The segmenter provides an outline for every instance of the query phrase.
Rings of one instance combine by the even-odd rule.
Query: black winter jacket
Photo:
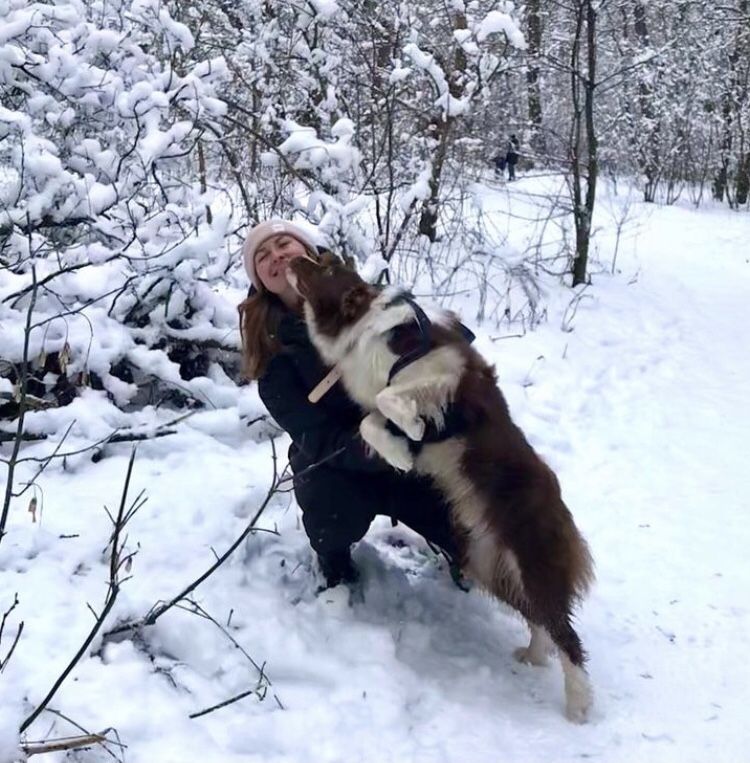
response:
[[[264,373],[258,381],[259,394],[274,420],[290,435],[292,442],[289,453],[290,461],[295,472],[327,459],[326,463],[329,467],[374,473],[390,471],[390,467],[378,456],[368,456],[358,434],[358,426],[365,413],[348,396],[339,382],[315,405],[307,400],[308,393],[322,380],[329,370],[323,363],[308,336],[304,320],[290,311],[283,316],[278,329],[278,337],[283,349],[273,357]],[[337,450],[341,452],[329,459]]]

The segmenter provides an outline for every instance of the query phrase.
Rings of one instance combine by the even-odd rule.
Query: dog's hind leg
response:
[[[527,647],[519,647],[513,651],[514,656],[519,662],[526,663],[536,666],[545,666],[549,664],[548,657],[554,646],[550,636],[544,628],[529,621],[527,621],[531,634],[530,642]]]
[[[589,677],[584,668],[585,656],[579,636],[571,625],[569,612],[550,620],[546,626],[552,640],[559,650],[564,676],[566,703],[566,715],[572,722],[581,723],[586,721],[593,702],[593,692]]]

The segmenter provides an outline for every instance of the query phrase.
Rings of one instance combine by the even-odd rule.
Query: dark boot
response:
[[[343,550],[329,552],[322,554],[318,554],[318,563],[326,582],[325,588],[332,588],[342,583],[347,584],[355,583],[358,579],[359,575],[352,559],[350,550],[348,548]]]

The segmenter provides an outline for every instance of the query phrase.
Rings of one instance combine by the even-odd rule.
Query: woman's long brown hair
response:
[[[251,380],[256,380],[263,374],[270,360],[280,349],[277,333],[280,320],[286,309],[279,299],[262,288],[252,294],[238,306],[242,344],[242,371],[244,376]]]

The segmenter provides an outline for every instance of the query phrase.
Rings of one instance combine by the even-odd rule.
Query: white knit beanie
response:
[[[245,268],[251,283],[258,289],[260,285],[255,266],[255,255],[261,244],[271,237],[282,234],[286,234],[295,238],[313,253],[317,252],[317,247],[312,235],[299,226],[283,219],[270,219],[255,225],[249,232],[245,240],[242,250]]]

